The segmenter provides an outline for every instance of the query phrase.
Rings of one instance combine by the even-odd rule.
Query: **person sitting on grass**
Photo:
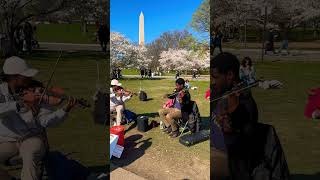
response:
[[[174,99],[174,103],[172,107],[171,108],[163,109],[159,110],[159,115],[161,119],[164,123],[165,127],[163,131],[168,134],[173,138],[177,137],[180,135],[179,130],[177,124],[175,120],[182,118],[182,113],[184,112],[188,112],[190,107],[191,101],[191,97],[188,91],[185,87],[185,83],[184,79],[180,78],[179,77],[176,81],[176,88],[173,94],[169,94],[165,95],[170,99]]]
[[[187,81],[186,79],[185,83],[185,87],[186,89],[190,89],[191,87],[191,85],[188,79]]]
[[[125,91],[121,86],[116,86],[114,89],[114,94],[110,94],[110,112],[116,111],[117,115],[116,117],[116,121],[115,125],[121,125],[122,117],[123,117],[123,113],[125,109],[125,102],[131,99],[131,98],[133,94],[130,92]]]
[[[254,83],[256,80],[256,74],[254,66],[252,65],[252,61],[250,57],[245,57],[242,61],[240,68],[240,79],[248,84]]]

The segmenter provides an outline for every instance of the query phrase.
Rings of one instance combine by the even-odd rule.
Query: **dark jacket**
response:
[[[248,137],[242,140],[241,148],[239,145],[238,149],[229,149],[228,154],[229,164],[231,176],[230,180],[288,180],[290,176],[289,170],[283,150],[278,137],[274,128],[270,125],[258,123],[255,126],[252,136]]]
[[[181,110],[183,112],[190,112],[192,108],[191,97],[191,96],[188,90],[186,89],[181,90],[184,91],[185,95],[182,97]],[[169,95],[168,96],[169,99],[175,99],[178,95],[179,94],[175,89],[174,93],[173,93]]]

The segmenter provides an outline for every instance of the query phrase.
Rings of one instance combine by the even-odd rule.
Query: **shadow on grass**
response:
[[[152,138],[144,139],[146,140],[141,140],[143,137],[143,135],[139,134],[135,134],[125,138],[125,141],[124,150],[120,159],[113,157],[111,160],[112,163],[118,167],[124,167],[129,165],[144,155],[146,150],[151,146],[152,142],[151,143]],[[112,167],[110,170],[110,172],[114,170]]]
[[[137,125],[137,123],[135,121],[134,123],[130,125],[130,127],[125,130],[125,134],[136,127]]]
[[[297,174],[291,175],[291,180],[320,180],[320,172],[312,175]]]
[[[204,130],[210,130],[210,117],[201,117],[201,129]]]

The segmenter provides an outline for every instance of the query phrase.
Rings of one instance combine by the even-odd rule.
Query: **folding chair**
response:
[[[176,123],[179,127],[180,135],[178,136],[183,136],[181,135],[185,134],[185,130],[191,131],[190,130],[188,126],[189,120],[185,122],[184,121],[182,118],[178,118],[180,119],[175,120]]]
[[[190,124],[195,123],[195,130],[193,131],[198,132],[200,129],[200,119],[201,121],[199,110],[196,102],[194,101],[191,102],[192,106],[192,110],[189,112],[185,112],[183,113],[188,113],[188,119],[185,123],[183,119],[184,118],[180,118],[174,121],[176,122],[176,123],[179,127],[180,132],[180,136],[183,136],[181,135],[185,134],[185,130],[192,131],[188,125],[190,122]],[[199,116],[196,118],[199,118],[199,122],[191,122],[194,121],[193,116]]]

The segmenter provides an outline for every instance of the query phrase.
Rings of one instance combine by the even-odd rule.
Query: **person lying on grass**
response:
[[[185,83],[184,79],[180,78],[179,77],[176,81],[176,88],[173,94],[169,94],[165,95],[166,97],[170,99],[174,99],[174,102],[172,107],[165,109],[160,109],[159,111],[159,115],[161,119],[165,125],[165,127],[163,131],[168,134],[173,138],[177,137],[180,135],[179,131],[178,126],[175,120],[182,118],[182,112],[186,112],[189,111],[191,102],[191,97],[188,91],[185,87]]]
[[[116,121],[115,125],[121,125],[121,121],[123,116],[123,113],[125,109],[125,102],[129,100],[130,100],[133,95],[131,92],[126,91],[120,86],[116,86],[114,89],[114,94],[110,94],[110,112],[115,111],[116,111],[117,115],[116,117]]]

